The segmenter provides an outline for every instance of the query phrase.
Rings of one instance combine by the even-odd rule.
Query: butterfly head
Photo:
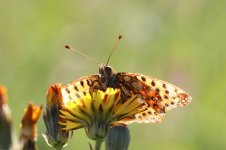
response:
[[[99,72],[102,76],[107,77],[111,77],[114,73],[111,67],[107,65],[103,64],[100,64],[99,67]]]
[[[100,64],[99,67],[99,72],[101,76],[101,81],[103,89],[105,89],[109,87],[111,87],[115,88],[116,86],[115,80],[116,76],[116,74],[110,66],[104,64]]]

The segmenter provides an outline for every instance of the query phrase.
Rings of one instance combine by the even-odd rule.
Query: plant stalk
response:
[[[100,150],[101,149],[101,145],[103,141],[103,139],[102,138],[98,138],[94,141],[96,142],[95,145],[95,150]]]

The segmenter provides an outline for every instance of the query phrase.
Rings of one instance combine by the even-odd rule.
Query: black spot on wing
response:
[[[80,81],[81,86],[84,87],[84,81]]]
[[[79,91],[77,86],[75,85],[74,84],[74,89],[77,91]]]
[[[141,78],[143,82],[144,81],[145,83],[146,79],[146,78],[142,76]]]
[[[162,87],[166,89],[166,84],[164,83],[163,82]]]
[[[67,88],[65,89],[68,94],[70,94],[70,90]]]
[[[166,95],[163,96],[165,97],[163,98],[168,99],[168,96]]]
[[[159,88],[156,88],[155,90],[158,94],[160,92]]]
[[[91,86],[91,82],[92,81],[88,80],[87,81],[88,86]]]

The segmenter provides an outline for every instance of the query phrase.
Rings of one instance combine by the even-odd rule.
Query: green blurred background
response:
[[[36,104],[45,104],[45,95],[49,85],[58,82],[67,83],[82,76],[98,72],[98,65],[76,53],[64,49],[64,45],[67,44],[102,62],[106,62],[108,55],[114,44],[119,33],[123,34],[123,38],[109,63],[117,71],[133,72],[146,74],[172,83],[180,87],[192,95],[193,99],[189,106],[182,108],[178,108],[168,113],[162,124],[133,124],[129,126],[131,134],[130,150],[148,149],[157,150],[175,150],[226,149],[226,49],[226,1],[222,0],[215,1],[205,0],[174,0],[108,1],[100,0],[92,1],[86,0],[82,1],[60,1],[46,0],[33,1],[21,0],[19,1],[1,1],[0,10],[0,83],[8,88],[9,102],[13,116],[14,131],[19,134],[19,125],[22,114],[27,104],[32,101]],[[74,135],[66,150],[76,149],[89,149],[88,142],[94,143],[86,137],[84,130],[77,130]],[[45,143],[41,135],[46,131],[41,117],[38,124],[38,143],[39,149],[50,149]]]

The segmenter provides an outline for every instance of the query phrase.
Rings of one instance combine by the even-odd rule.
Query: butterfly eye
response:
[[[99,73],[101,74],[105,73],[104,72],[102,68],[99,68]]]
[[[103,75],[105,74],[106,70],[106,66],[103,64],[99,64],[99,73]]]
[[[111,75],[112,73],[112,69],[111,68],[107,66],[105,69],[107,75]]]

